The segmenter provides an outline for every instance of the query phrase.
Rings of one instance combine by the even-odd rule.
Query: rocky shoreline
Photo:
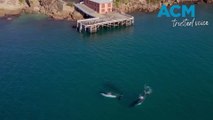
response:
[[[58,20],[69,20],[73,21],[81,19],[83,19],[83,16],[78,12],[74,9],[73,2],[78,2],[78,0],[72,0],[72,2],[69,0],[0,0],[0,17],[8,16],[19,15],[23,13],[39,13],[44,14]],[[160,9],[161,5],[163,1],[157,0],[114,0],[114,10],[117,11],[127,13],[138,11],[153,12]],[[203,2],[199,0],[179,0],[179,2]],[[165,0],[164,3],[168,5],[169,4],[174,4],[174,0]],[[209,3],[213,3],[213,0],[204,0],[204,1],[205,2]]]
[[[66,2],[62,0],[0,0],[0,17],[11,16],[15,15],[19,15],[23,13],[39,13],[44,14],[58,20],[74,20],[83,19],[83,17],[79,12],[75,11],[74,7]]]
[[[160,9],[161,5],[161,2],[157,2],[149,3],[148,0],[130,0],[124,1],[126,0],[122,1],[122,0],[121,1],[117,3],[115,2],[114,6],[115,10],[122,12],[129,13],[137,11],[149,12],[153,12],[159,9]]]
[[[154,12],[160,9],[162,4],[162,3],[168,5],[176,4],[189,3],[194,3],[198,4],[199,3],[204,3],[202,2],[206,3],[211,4],[213,3],[213,0],[116,0],[114,1],[118,1],[120,2],[115,2],[114,6],[115,10],[122,12],[129,13],[137,11],[148,12]]]

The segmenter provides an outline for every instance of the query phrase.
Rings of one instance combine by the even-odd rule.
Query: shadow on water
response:
[[[102,86],[102,87],[99,92],[110,92],[114,93],[118,95],[123,95],[123,90],[120,88],[122,87],[120,87],[114,83],[107,81],[108,82],[104,82]]]
[[[107,82],[103,84],[103,89],[106,90],[114,92],[118,94],[122,94],[123,93],[121,89],[117,86],[114,84],[110,82]]]
[[[100,38],[104,36],[105,37],[110,36],[108,37],[113,36],[120,35],[125,33],[129,34],[133,33],[134,29],[134,26],[130,26],[126,27],[124,26],[120,26],[122,27],[107,28],[103,28],[99,30],[95,33],[90,33],[86,32],[80,33],[82,38],[87,38],[87,41],[89,37],[89,40],[98,40],[96,39]]]
[[[130,108],[136,107],[136,104],[140,101],[137,99],[135,100],[128,105],[129,109]]]

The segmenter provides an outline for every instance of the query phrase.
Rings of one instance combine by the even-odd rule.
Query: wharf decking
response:
[[[75,4],[76,9],[83,13],[84,14],[91,17],[91,18],[86,19],[82,20],[78,20],[77,23],[76,27],[79,32],[85,32],[94,33],[101,29],[102,28],[111,28],[121,26],[130,26],[134,24],[134,17],[130,15],[122,13],[114,12],[106,14],[103,15],[99,14],[90,8],[83,4],[78,3],[80,4]]]

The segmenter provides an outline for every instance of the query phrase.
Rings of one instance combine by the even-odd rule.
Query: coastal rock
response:
[[[79,12],[75,11],[72,13],[71,12],[72,19],[75,20],[83,19],[82,13],[81,15]]]
[[[0,10],[0,17],[4,17],[5,15],[5,14],[4,10]]]
[[[21,13],[24,7],[24,5],[19,1],[21,0],[0,0],[0,16],[11,15],[17,15]]]
[[[49,16],[55,19],[59,19],[76,20],[83,19],[83,16],[78,12],[74,10],[73,2],[79,2],[79,0],[0,0],[0,18],[1,16],[10,15],[15,15],[19,14],[24,11],[24,12],[31,13],[41,13]],[[154,11],[158,10],[161,6],[161,0],[114,0],[114,10],[119,12],[126,13],[137,11],[153,12]],[[213,0],[207,0],[208,3],[213,3]],[[173,0],[167,0],[171,2]],[[185,1],[190,1],[188,0],[182,0]]]
[[[123,12],[127,13],[137,11],[143,11],[152,12],[160,8],[161,7],[160,2],[160,1],[149,3],[148,4],[147,0],[115,0],[114,6],[117,11]]]
[[[24,12],[29,13],[41,13],[49,16],[55,19],[69,19],[67,20],[76,19],[81,19],[83,18],[81,14],[74,10],[74,6],[72,5],[70,1],[56,0],[0,0],[0,16],[11,15],[15,15],[19,14],[24,11]]]
[[[13,15],[11,16],[16,15],[17,15],[21,14],[22,10],[23,9],[16,9],[12,10],[5,10],[5,15]]]
[[[40,4],[39,0],[26,0],[26,4],[28,5],[29,10],[31,10],[35,12],[39,12],[40,10],[41,5]]]
[[[209,0],[206,2],[210,3],[213,3],[213,0]]]
[[[59,19],[76,20],[83,19],[83,16],[78,12],[74,10],[73,1],[71,2],[67,0],[66,1],[64,0],[0,0],[0,16],[8,15],[12,15],[19,14],[23,11],[29,13],[41,13],[49,16],[55,19]],[[115,6],[114,5],[115,10],[122,12],[126,12],[141,11],[145,10],[149,11],[153,11],[159,8],[159,5],[152,5],[154,4],[149,5],[147,4],[147,0],[116,0],[114,1],[119,1],[119,4],[114,4]],[[74,1],[77,2],[76,0]]]
[[[71,16],[73,16],[72,13],[74,13],[74,7],[72,6],[68,6],[67,3],[61,0],[41,0],[40,5],[42,6],[42,10],[41,8],[40,11],[42,14],[43,12],[48,15],[55,19],[59,19],[59,20],[63,19],[67,19],[69,20],[74,17]]]

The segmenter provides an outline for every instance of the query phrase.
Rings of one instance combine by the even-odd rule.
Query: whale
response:
[[[143,103],[146,97],[146,96],[139,95],[138,99],[134,101],[130,104],[130,107],[134,107],[139,106]]]
[[[104,97],[117,99],[115,98],[120,99],[121,99],[121,97],[122,95],[117,94],[110,92],[100,92],[100,94]]]
[[[144,88],[144,89],[143,93],[139,94],[138,98],[130,104],[130,107],[135,107],[141,105],[145,100],[152,92],[152,90],[150,86],[145,85]]]

